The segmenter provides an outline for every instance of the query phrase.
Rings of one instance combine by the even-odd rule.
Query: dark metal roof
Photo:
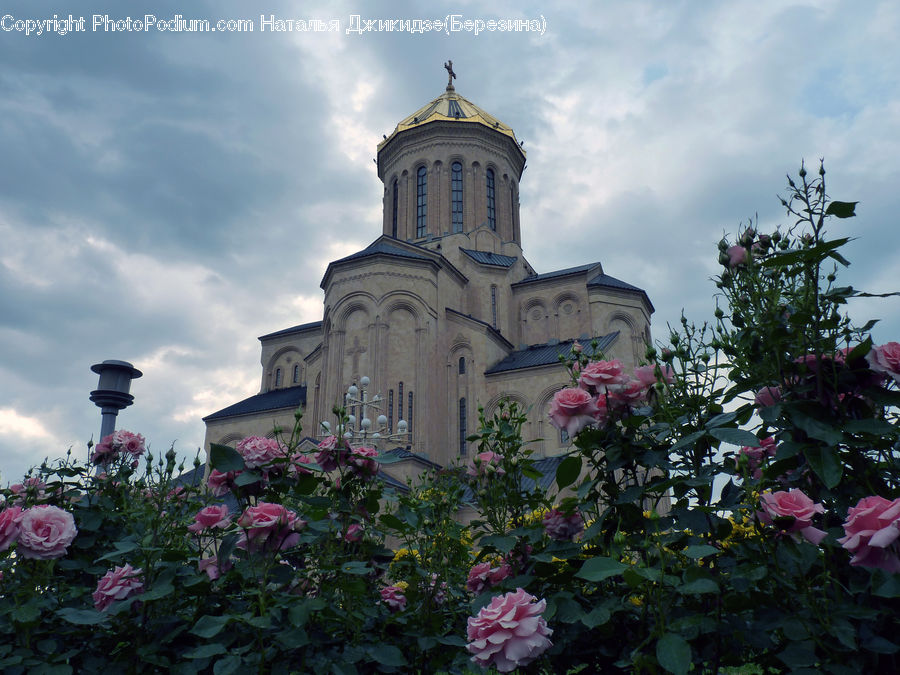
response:
[[[426,464],[435,469],[441,469],[443,466],[435,462],[420,454],[414,452],[404,447],[397,447],[385,452],[385,454],[389,454],[394,455],[402,459],[414,459]]]
[[[285,408],[296,408],[306,403],[307,386],[296,386],[282,389],[277,389],[250,397],[216,412],[203,418],[203,421],[207,421],[241,415]]]
[[[572,275],[585,272],[593,268],[601,266],[598,262],[578,266],[541,274],[535,274],[527,277],[513,285],[526,284],[564,276]]]
[[[514,351],[486,371],[486,375],[495,374],[524,368],[560,364],[559,356],[568,357],[576,340],[568,340],[563,342],[532,345],[520,350]],[[616,331],[607,335],[589,339],[582,338],[577,340],[582,346],[584,353],[589,356],[594,355],[595,350],[591,343],[597,342],[596,351],[603,351],[613,344],[620,332]]]
[[[302,332],[316,328],[321,328],[323,321],[317,321],[298,325],[261,336],[258,339],[260,340]]]
[[[653,306],[644,290],[615,278],[604,273],[602,273],[589,280],[586,286],[596,286],[614,288],[637,292],[641,293],[649,306],[651,313],[655,310]]]
[[[559,455],[538,459],[534,461],[534,468],[541,473],[541,477],[537,479],[537,485],[542,489],[549,490],[555,482],[557,467],[567,455]],[[463,494],[462,501],[475,504],[475,496],[470,486],[466,485]],[[533,489],[535,485],[535,480],[524,476],[521,479],[521,487],[523,491],[529,491]]]
[[[460,247],[460,251],[466,254],[476,262],[481,264],[509,268],[519,259],[516,257],[497,254],[491,252],[471,250]]]
[[[484,321],[458,311],[451,308],[447,307],[445,311],[467,319],[483,326],[495,337],[511,347],[513,346],[500,332],[490,324]]]
[[[420,260],[433,261],[433,257],[417,253],[406,248],[394,245],[385,237],[381,237],[363,250],[336,261],[332,262],[330,266],[335,264],[379,254],[384,254],[412,259]]]

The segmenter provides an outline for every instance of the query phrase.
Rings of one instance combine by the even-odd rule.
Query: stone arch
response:
[[[492,397],[483,407],[485,412],[485,416],[489,418],[495,413],[501,400],[507,399],[516,402],[524,413],[528,408],[528,399],[523,393],[516,391],[506,391]]]
[[[266,377],[267,391],[280,387],[295,386],[292,380],[292,365],[301,364],[300,369],[300,379],[302,383],[303,374],[303,353],[293,345],[287,345],[277,350],[269,359],[266,365]],[[278,368],[282,368],[282,378],[281,383],[276,383],[275,374]],[[290,354],[295,354],[296,358],[285,358]]]
[[[215,443],[232,447],[238,442],[244,438],[243,434],[232,432],[227,434],[222,437],[217,441]]]
[[[549,408],[554,395],[560,390],[572,386],[572,381],[555,383],[544,388],[536,399],[535,413],[533,417],[535,426],[533,430],[536,438],[541,438],[539,452],[543,456],[555,454],[565,449],[569,443],[563,436],[560,431],[550,424],[549,417]]]
[[[583,324],[582,313],[582,301],[576,294],[570,291],[563,291],[556,296],[553,301],[554,312],[557,324],[556,337],[561,341],[576,338],[585,332],[586,328]]]
[[[643,343],[642,331],[640,331],[633,317],[624,312],[618,311],[610,314],[606,322],[606,333],[619,332],[622,339],[615,341],[611,347],[609,356],[614,356],[622,360],[628,365],[636,365],[640,358],[640,347]]]
[[[527,345],[546,343],[550,337],[548,322],[548,313],[546,305],[543,299],[539,298],[530,298],[522,303],[522,309],[521,314],[522,342]]]

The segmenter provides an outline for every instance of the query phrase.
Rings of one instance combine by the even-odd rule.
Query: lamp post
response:
[[[408,423],[402,419],[398,421],[396,434],[388,432],[387,423],[387,418],[383,413],[382,403],[384,399],[379,393],[369,398],[368,390],[370,383],[369,377],[363,376],[360,380],[358,388],[355,384],[350,385],[345,396],[345,409],[349,411],[353,407],[358,407],[359,421],[354,414],[349,414],[345,423],[341,425],[342,437],[349,442],[364,445],[370,441],[377,446],[382,441],[401,441],[408,433]],[[326,436],[331,434],[331,425],[324,420],[321,424]],[[369,413],[379,413],[373,425]]]
[[[128,362],[116,360],[106,360],[101,363],[92,365],[91,370],[99,375],[98,388],[90,393],[90,400],[101,408],[101,424],[100,441],[104,438],[115,431],[116,419],[119,411],[132,404],[135,397],[129,393],[131,381],[142,376],[142,372],[136,369]]]

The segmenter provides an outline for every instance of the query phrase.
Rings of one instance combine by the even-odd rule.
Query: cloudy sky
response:
[[[85,453],[85,442],[99,431],[99,411],[87,398],[98,382],[89,365],[107,359],[129,360],[145,373],[131,388],[137,403],[119,415],[119,426],[143,433],[157,451],[173,445],[185,456],[203,444],[203,416],[259,391],[259,335],[322,317],[321,278],[328,262],[366,246],[381,233],[381,187],[372,161],[377,143],[398,121],[444,91],[446,59],[453,59],[457,91],[513,127],[529,155],[521,186],[523,244],[529,260],[539,273],[600,260],[608,273],[646,289],[657,309],[653,327],[659,339],[684,311],[697,322],[712,316],[717,239],[756,215],[763,230],[788,222],[777,199],[788,171],[824,156],[832,198],[861,201],[856,219],[837,223],[832,233],[858,237],[849,248],[848,282],[872,292],[900,291],[900,236],[900,3],[826,0],[529,2],[255,2],[117,2],[110,0],[4,3],[0,35],[0,481],[14,483],[31,463],[66,452]],[[371,19],[540,19],[544,32],[350,33],[353,15]],[[119,19],[252,20],[254,32],[108,31],[93,26],[94,14]],[[875,342],[900,340],[900,300],[857,301],[851,312],[859,320],[881,318]],[[341,32],[262,32],[261,17],[338,21]],[[24,34],[25,21],[54,17],[85,17],[85,32]]]

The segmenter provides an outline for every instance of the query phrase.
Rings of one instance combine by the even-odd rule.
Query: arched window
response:
[[[403,408],[403,382],[399,382],[398,387],[398,421],[404,419]]]
[[[497,286],[492,284],[491,289],[491,302],[492,324],[493,328],[497,329]]]
[[[298,384],[300,380],[300,368],[298,364],[295,364],[293,368],[292,380],[292,384]]]
[[[407,416],[408,430],[411,436],[413,429],[413,393],[411,390],[408,394],[408,405]]]
[[[458,363],[458,375],[462,375],[466,373],[466,366],[465,357],[460,357]]]
[[[496,215],[495,192],[495,180],[493,170],[489,168],[486,173],[487,214],[488,222],[489,226],[492,231],[496,231]]]
[[[459,399],[459,455],[464,457],[467,453],[467,419],[466,400],[464,397]]]
[[[416,232],[416,237],[421,237],[425,236],[427,227],[427,169],[423,166],[418,169],[417,176],[417,209]]]
[[[388,405],[388,432],[393,434],[393,426],[394,404],[394,389],[389,390]]]
[[[398,234],[398,182],[396,178],[393,182],[392,193],[392,235],[395,239]]]
[[[460,162],[456,161],[451,164],[451,186],[452,230],[454,233],[463,231],[463,187],[462,166]]]
[[[278,388],[282,386],[282,369],[280,368],[276,368],[275,375],[275,379],[274,388]]]

